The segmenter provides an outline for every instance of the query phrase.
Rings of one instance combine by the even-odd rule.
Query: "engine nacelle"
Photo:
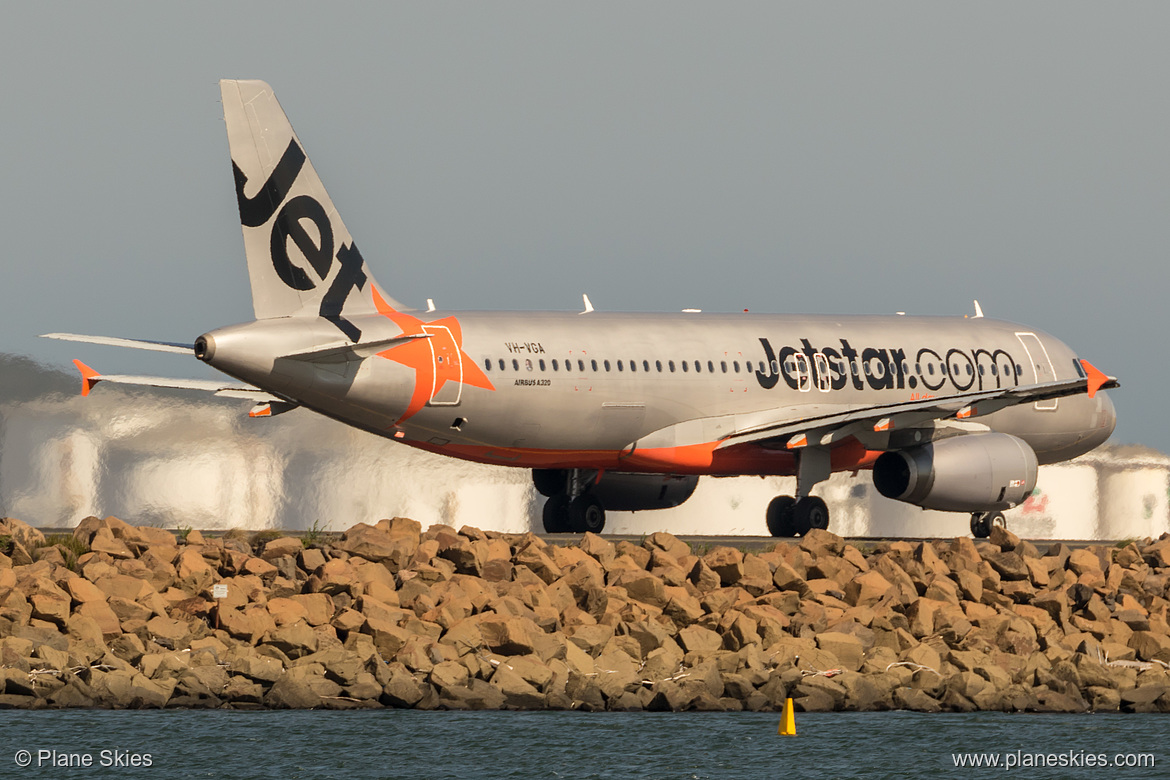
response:
[[[1016,437],[1001,433],[978,433],[958,436],[903,450],[884,452],[876,461],[873,468],[874,483],[881,495],[929,509],[948,511],[978,512],[1007,509],[1022,503],[1036,486],[1038,467],[1036,454],[1027,443]]]
[[[599,481],[590,480],[588,490],[600,500],[604,509],[611,511],[637,511],[672,508],[680,505],[690,498],[697,486],[699,476],[679,476],[605,471]],[[560,469],[533,469],[533,479],[538,492],[547,497],[563,492],[567,485],[568,471]]]

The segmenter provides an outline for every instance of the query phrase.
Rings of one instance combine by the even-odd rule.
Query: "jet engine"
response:
[[[586,491],[597,497],[607,511],[636,511],[671,508],[681,505],[693,494],[698,482],[698,476],[680,476],[615,472],[606,471],[602,473],[600,480],[596,480],[596,472],[584,481]],[[533,469],[533,478],[537,491],[548,498],[566,492],[570,471],[560,469]]]
[[[1009,434],[988,432],[962,435],[902,450],[884,452],[874,463],[873,478],[876,488],[884,496],[926,508],[947,511],[982,512],[1007,509],[1022,503],[1036,486],[1038,465],[1036,454],[1025,441]]]

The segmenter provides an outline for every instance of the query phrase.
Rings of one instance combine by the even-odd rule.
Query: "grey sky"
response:
[[[1022,322],[1057,335],[1125,385],[1113,395],[1120,417],[1117,438],[1170,450],[1170,420],[1161,409],[1169,374],[1161,345],[1170,242],[1169,4],[715,3],[356,3],[337,10],[318,3],[34,4],[4,2],[0,86],[0,218],[6,275],[0,290],[0,348],[64,367],[75,356],[107,372],[208,376],[195,360],[35,339],[53,330],[179,340],[252,316],[217,83],[220,77],[263,78],[272,84],[378,281],[401,301],[457,308],[574,309],[585,291],[601,309],[968,314],[976,297],[988,315]]]

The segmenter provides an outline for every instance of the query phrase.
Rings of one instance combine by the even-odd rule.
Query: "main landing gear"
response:
[[[819,447],[811,447],[797,451],[797,487],[796,496],[781,495],[770,501],[766,514],[766,523],[769,533],[774,537],[803,536],[813,529],[827,529],[829,524],[829,511],[823,499],[809,494],[814,485],[827,479],[831,472],[829,453],[827,449]]]
[[[1006,528],[1006,519],[1002,512],[994,511],[988,512],[978,512],[972,513],[971,517],[970,526],[972,535],[978,539],[984,539],[990,537],[993,527],[997,525]]]
[[[784,495],[773,498],[768,507],[766,516],[767,528],[773,537],[789,537],[806,534],[812,529],[827,529],[829,521],[829,514],[826,504],[821,498],[814,496],[807,496],[799,500],[791,496]]]
[[[581,533],[590,532],[600,534],[605,526],[605,510],[599,498],[589,490],[590,486],[589,474],[593,473],[578,469],[569,470],[563,487],[550,495],[543,508],[543,525],[546,533]]]

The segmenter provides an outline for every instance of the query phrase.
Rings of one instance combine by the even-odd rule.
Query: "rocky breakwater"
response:
[[[694,549],[667,533],[652,534],[639,545],[588,535],[572,546],[551,546],[537,537],[434,526],[422,533],[418,523],[402,518],[355,526],[333,541],[230,533],[219,539],[129,525],[115,518],[88,518],[70,536],[49,538],[17,520],[0,520],[0,707],[477,708],[620,710],[772,710],[790,696],[805,710],[1170,710],[1170,628],[1167,624],[1170,537],[1117,547],[1039,549],[998,528],[990,541],[886,542],[863,551],[822,530],[756,555],[728,547]]]

